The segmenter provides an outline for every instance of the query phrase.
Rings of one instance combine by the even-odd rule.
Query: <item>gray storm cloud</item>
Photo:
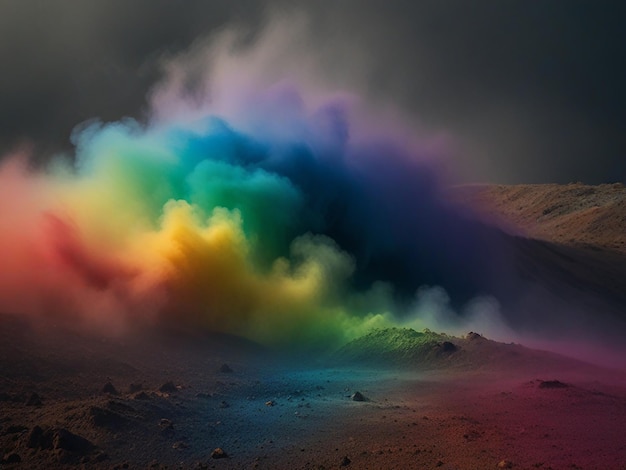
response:
[[[169,1],[104,2],[69,0],[46,2],[9,0],[0,4],[0,57],[1,65],[0,150],[2,154],[24,142],[33,145],[40,161],[69,148],[68,135],[76,123],[95,117],[114,121],[124,116],[145,117],[146,95],[162,73],[163,58],[172,56],[228,28],[239,27],[249,32],[243,41],[254,41],[264,24],[279,15],[291,17],[290,28],[301,28],[297,57],[301,73],[317,77],[346,90],[357,91],[381,110],[392,102],[423,132],[445,134],[454,142],[459,177],[467,181],[522,182],[616,181],[625,179],[626,138],[621,131],[626,123],[625,96],[626,68],[621,57],[626,34],[620,23],[625,8],[621,2],[593,3],[577,1],[543,3],[482,1],[476,2],[385,2],[372,0],[335,2],[244,1],[186,2],[184,9]]]

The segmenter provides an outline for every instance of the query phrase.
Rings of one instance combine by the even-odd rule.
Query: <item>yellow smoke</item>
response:
[[[264,272],[251,262],[251,247],[242,229],[242,220],[239,212],[216,207],[206,220],[201,219],[203,214],[185,201],[170,201],[165,206],[160,228],[139,237],[134,252],[138,254],[150,283],[167,291],[168,305],[163,308],[171,318],[178,316],[183,321],[201,325],[212,330],[241,334],[267,344],[309,346],[321,341],[325,346],[351,338],[374,326],[380,326],[386,322],[383,315],[352,316],[343,306],[343,285],[354,269],[352,259],[327,238],[308,235],[300,237],[293,242],[290,259],[278,258],[270,269]]]

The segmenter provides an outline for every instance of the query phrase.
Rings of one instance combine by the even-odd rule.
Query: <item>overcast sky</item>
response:
[[[68,147],[72,127],[88,118],[115,120],[125,116],[145,118],[148,91],[159,80],[163,59],[186,50],[191,44],[234,25],[249,30],[252,38],[274,11],[286,8],[308,18],[307,43],[301,54],[316,52],[320,57],[318,74],[343,88],[357,90],[371,100],[395,104],[424,128],[449,137],[458,169],[464,180],[508,183],[581,181],[591,183],[626,181],[626,3],[622,1],[434,0],[430,1],[357,0],[329,1],[245,0],[0,0],[0,154],[28,141],[40,161]]]

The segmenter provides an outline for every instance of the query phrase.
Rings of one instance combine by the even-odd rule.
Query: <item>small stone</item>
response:
[[[438,460],[436,464],[436,467],[440,467],[444,465],[444,462],[442,460]]]
[[[341,459],[340,466],[344,467],[350,465],[351,463],[351,461],[349,457],[347,456],[345,456]]]
[[[167,393],[173,393],[178,391],[178,389],[175,384],[171,381],[167,381],[169,382],[164,383],[159,389],[160,392]]]
[[[28,406],[42,406],[42,402],[41,398],[37,393],[33,392],[25,403]]]
[[[357,391],[352,395],[351,394],[351,398],[353,401],[362,402],[367,400],[366,398],[361,392]]]
[[[162,418],[159,423],[159,426],[164,429],[173,429],[173,422],[170,420],[166,418]]]
[[[268,400],[270,401],[265,402],[265,405],[269,407],[271,407],[275,406],[275,402],[272,400]]]
[[[161,430],[160,432],[162,436],[167,437],[172,437],[175,433],[174,425],[173,424],[171,420],[164,418],[162,418],[159,423],[159,426]]]
[[[225,401],[221,401],[219,407],[225,409],[223,408],[228,408],[230,407],[229,403]]]
[[[102,389],[102,393],[104,393],[114,395],[119,395],[119,393],[110,381],[104,385]]]
[[[150,398],[150,397],[146,392],[142,391],[136,394],[135,394],[133,398],[136,400],[149,400]]]
[[[451,342],[447,341],[443,341],[445,342],[442,342],[440,347],[442,352],[454,352],[458,349],[456,345]]]
[[[62,428],[54,430],[53,444],[53,448],[78,453],[86,453],[92,450],[95,446],[90,441],[83,437]]]
[[[172,446],[173,449],[178,449],[180,450],[188,448],[188,446],[185,442],[181,441],[177,441],[179,442],[175,442]]]
[[[129,386],[129,393],[134,393],[139,392],[143,390],[143,384],[141,383],[137,384],[135,383],[131,383]]]
[[[222,449],[221,448],[217,448],[213,450],[211,454],[211,458],[215,459],[219,459],[226,458],[228,457],[227,453]]]
[[[28,448],[41,449],[52,449],[52,434],[48,428],[45,432],[40,426],[35,425],[31,430],[26,440],[26,445]]]
[[[568,384],[561,382],[557,380],[551,380],[547,381],[541,381],[538,388],[547,389],[568,388],[569,386]]]
[[[222,364],[219,370],[220,372],[225,373],[230,373],[234,372],[232,368],[229,365],[224,363],[225,364]]]
[[[481,335],[472,331],[466,335],[466,339],[470,340],[471,341],[482,340],[486,339]]]
[[[497,468],[502,469],[508,469],[513,468],[513,465],[511,461],[505,460],[503,460],[498,463]]]

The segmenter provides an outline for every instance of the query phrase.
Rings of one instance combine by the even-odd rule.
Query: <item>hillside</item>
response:
[[[346,344],[333,355],[332,360],[335,364],[390,368],[396,367],[421,370],[455,370],[476,371],[481,370],[518,371],[530,368],[536,373],[544,369],[557,369],[582,368],[581,363],[549,352],[533,350],[518,344],[492,341],[477,333],[471,332],[461,337],[433,332],[427,329],[420,332],[410,328],[387,328],[374,330],[369,333]]]
[[[552,184],[530,185],[469,185],[455,188],[455,197],[476,208],[492,221],[498,223],[506,229],[528,237],[565,245],[600,250],[607,250],[626,255],[626,187],[621,183],[593,186],[576,183],[565,185]]]

